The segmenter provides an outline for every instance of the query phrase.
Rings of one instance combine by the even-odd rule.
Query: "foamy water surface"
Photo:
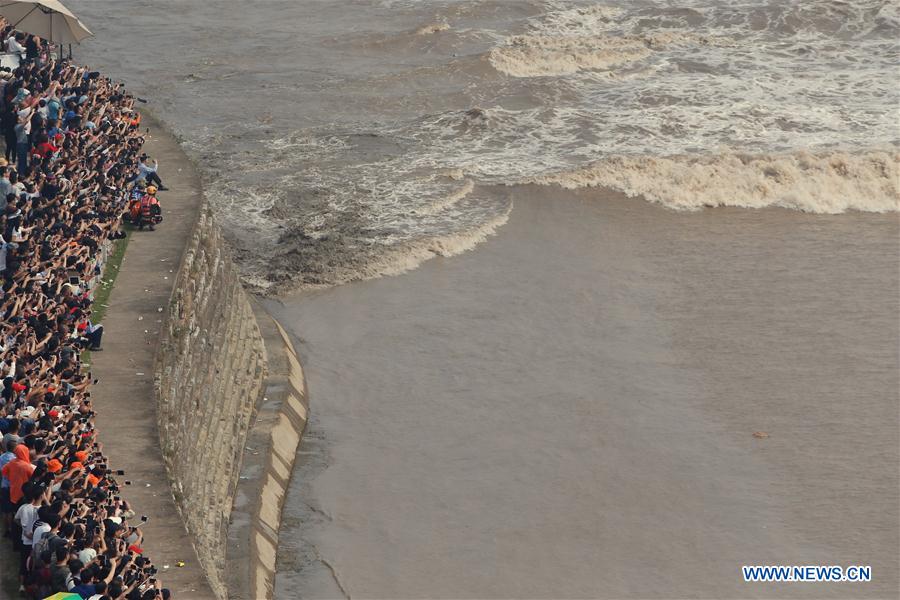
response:
[[[207,188],[236,247],[248,281],[260,287],[329,284],[401,271],[432,255],[460,252],[502,223],[511,206],[503,194],[486,194],[480,186],[538,181],[571,187],[606,185],[675,208],[731,205],[757,208],[774,205],[812,212],[897,211],[897,72],[900,19],[895,4],[885,1],[758,2],[691,0],[679,3],[494,0],[267,2],[249,13],[233,0],[188,7],[176,1],[126,3],[73,1],[99,35],[80,55],[129,81],[178,132],[207,175]],[[142,35],[123,35],[123,25],[134,22]]]

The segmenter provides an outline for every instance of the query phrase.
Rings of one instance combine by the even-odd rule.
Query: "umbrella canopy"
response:
[[[93,35],[75,15],[58,0],[0,0],[0,14],[17,30],[36,35],[57,44],[65,44],[78,43],[82,40]]]
[[[79,594],[58,592],[43,599],[45,600],[81,600],[81,596]]]

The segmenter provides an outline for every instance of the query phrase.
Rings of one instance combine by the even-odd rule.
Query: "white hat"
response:
[[[85,548],[78,553],[78,559],[85,565],[91,562],[97,556],[97,552],[92,548]]]

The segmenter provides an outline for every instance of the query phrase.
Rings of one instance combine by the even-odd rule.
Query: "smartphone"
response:
[[[145,523],[149,520],[149,517],[146,515],[142,515],[140,520]]]
[[[118,470],[117,469],[116,474],[120,476],[124,476],[125,475],[125,471],[123,470]]]
[[[127,480],[123,483],[125,483],[125,485],[129,485],[129,487],[132,483],[131,481]]]

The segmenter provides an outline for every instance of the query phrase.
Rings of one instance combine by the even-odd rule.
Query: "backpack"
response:
[[[59,536],[51,532],[45,532],[39,540],[33,540],[32,551],[32,560],[35,565],[39,559],[42,552],[51,548],[52,541],[59,538]],[[37,521],[35,526],[42,524],[42,521]]]

